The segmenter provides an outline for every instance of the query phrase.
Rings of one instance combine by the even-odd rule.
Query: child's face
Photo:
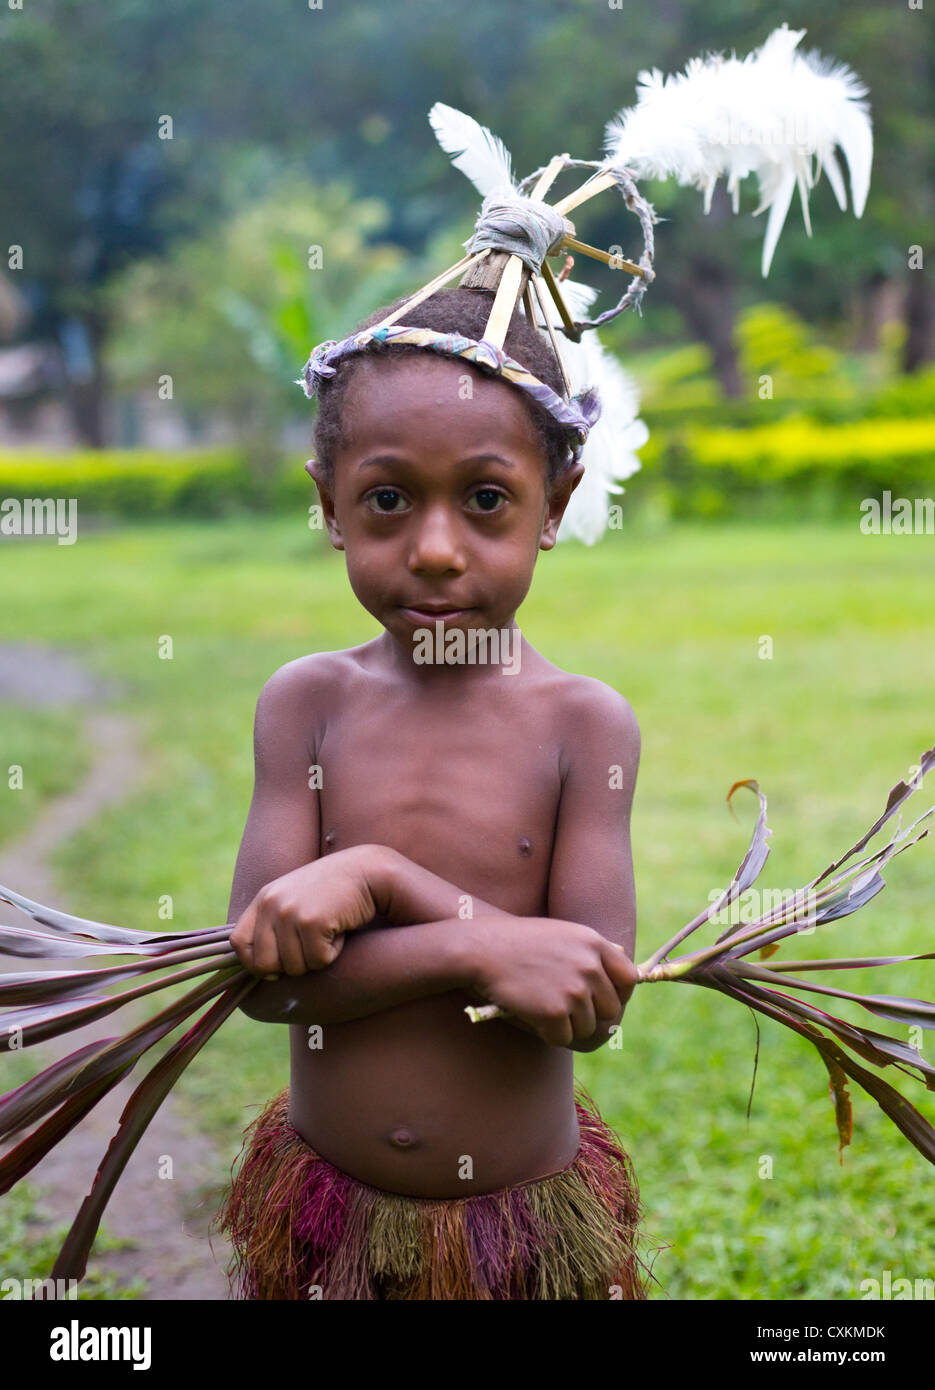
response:
[[[364,608],[410,650],[415,628],[435,625],[440,608],[456,610],[442,621],[449,628],[508,628],[530,585],[538,550],[554,547],[559,522],[583,470],[578,464],[547,492],[544,446],[516,389],[470,370],[463,363],[427,354],[360,364],[345,398],[344,440],[335,457],[332,492],[312,465],[333,545],[345,551],[350,585]]]

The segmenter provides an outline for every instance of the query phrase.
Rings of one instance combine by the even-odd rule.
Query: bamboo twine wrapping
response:
[[[484,334],[485,340],[502,349],[508,328],[520,297],[525,290],[529,279],[529,270],[519,256],[511,255],[507,260],[499,280],[494,301]],[[537,181],[530,195],[531,200],[540,202],[565,164],[566,154],[554,157]],[[460,282],[467,286],[467,276]],[[503,253],[492,253],[500,259]],[[494,265],[491,270],[499,268]]]

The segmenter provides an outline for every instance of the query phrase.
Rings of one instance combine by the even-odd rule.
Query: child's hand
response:
[[[484,919],[470,949],[473,970],[472,989],[529,1025],[546,1044],[565,1047],[591,1039],[600,1024],[609,1026],[617,1022],[639,979],[637,969],[621,948],[585,925],[548,918],[522,918]]]
[[[341,952],[345,933],[371,922],[377,913],[363,861],[369,846],[357,846],[311,862],[265,885],[240,917],[229,939],[245,969],[262,977],[275,977],[282,972],[293,977],[329,966]]]

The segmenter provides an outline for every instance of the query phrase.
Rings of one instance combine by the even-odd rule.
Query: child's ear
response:
[[[333,494],[324,478],[323,471],[318,460],[313,459],[306,461],[305,470],[314,481],[318,490],[323,515],[333,548],[343,551],[344,547],[340,527],[335,514]]]
[[[583,476],[585,465],[581,462],[576,462],[568,467],[551,485],[547,499],[547,508],[540,537],[539,548],[545,550],[553,548],[557,540],[557,532],[571,496]]]

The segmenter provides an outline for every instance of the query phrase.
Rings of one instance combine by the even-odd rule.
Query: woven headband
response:
[[[519,387],[544,408],[567,430],[572,457],[577,457],[586,440],[591,427],[600,416],[600,403],[594,390],[585,390],[566,400],[531,374],[519,363],[487,339],[477,342],[461,335],[396,325],[362,331],[339,342],[329,340],[314,349],[303,369],[302,383],[308,397],[314,396],[321,381],[336,375],[336,364],[349,355],[366,350],[372,342],[412,345],[454,358],[463,358],[500,376]]]

